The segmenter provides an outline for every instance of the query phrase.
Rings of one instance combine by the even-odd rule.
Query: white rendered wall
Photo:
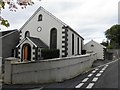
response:
[[[81,37],[80,37],[73,32],[70,30],[68,30],[68,57],[71,56],[72,56],[72,34],[74,34],[74,55],[77,55],[78,53],[77,54],[78,46],[77,48],[78,43],[77,38],[79,37],[79,54],[82,54],[81,53],[81,39],[82,41]]]
[[[21,36],[22,35],[21,39],[23,39],[25,35],[25,32],[28,31],[30,32],[30,36],[33,37],[39,38],[49,46],[50,46],[50,32],[52,28],[56,28],[57,30],[57,49],[60,49],[60,58],[61,56],[62,42],[62,29],[63,25],[49,15],[42,10],[41,10],[32,18],[33,19],[29,21],[22,30]],[[42,21],[38,21],[38,17],[41,13],[43,17],[43,20]],[[42,29],[41,32],[38,32],[37,29],[39,26],[43,28]]]
[[[84,46],[85,51],[86,50],[88,51],[86,52],[93,51],[95,53],[97,53],[97,59],[104,59],[104,51],[103,53],[104,49],[104,48],[100,45],[96,43],[92,42],[89,43]],[[91,45],[94,45],[94,47],[91,47]]]
[[[20,52],[19,56],[21,59],[22,52],[22,48],[24,44],[28,43],[31,47],[31,61],[34,61],[32,57],[34,57],[33,52],[33,45],[30,41],[26,40],[20,45],[19,53]]]
[[[30,62],[26,63],[18,62],[11,63],[11,61],[10,60],[6,60],[5,67],[5,72],[4,83],[9,84],[37,84],[42,83],[57,82],[61,82],[67,79],[73,78],[74,77],[90,69],[92,65],[94,60],[96,60],[96,54],[85,54],[87,55],[82,55],[70,57],[68,59],[68,57],[60,59],[61,58],[57,59],[46,60],[35,62]]]

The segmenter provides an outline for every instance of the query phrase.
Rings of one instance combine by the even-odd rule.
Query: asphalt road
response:
[[[95,88],[118,88],[118,83],[120,76],[120,72],[117,71],[119,71],[120,61],[120,60],[114,63],[110,64],[104,72],[96,83],[94,87]]]
[[[119,71],[120,61],[120,60],[116,60],[118,61],[115,61],[111,63],[103,65],[99,67],[97,67],[89,71],[88,72],[78,76],[72,79],[64,81],[65,82],[57,83],[46,84],[36,85],[9,85],[11,86],[7,85],[3,85],[3,88],[19,88],[23,89],[24,87],[24,90],[45,90],[49,88],[60,88],[58,89],[65,88],[70,89],[70,88],[74,89],[72,88],[89,88],[87,89],[96,88],[114,88],[114,90],[118,88],[119,87],[120,90],[119,84],[118,86],[118,83],[118,82],[120,78],[120,72],[117,71]]]
[[[89,72],[82,75],[80,75],[77,77],[73,79],[65,81],[66,82],[60,83],[56,83],[50,84],[45,86],[44,88],[89,88],[87,89],[96,88],[113,88],[115,89],[116,88],[117,90],[118,86],[118,80],[119,82],[118,78],[119,79],[118,77],[120,77],[120,75],[118,71],[119,65],[117,64],[120,64],[120,63],[117,62],[119,61],[115,61],[109,64],[104,65],[100,67],[98,67],[90,71]]]

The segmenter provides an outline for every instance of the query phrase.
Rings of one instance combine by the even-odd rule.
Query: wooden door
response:
[[[24,60],[28,60],[28,46],[25,46],[24,49],[24,57],[23,55],[24,59]]]

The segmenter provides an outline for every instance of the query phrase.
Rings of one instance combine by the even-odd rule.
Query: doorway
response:
[[[31,59],[31,46],[29,44],[25,44],[23,45],[22,54],[22,60],[26,61],[30,61]]]

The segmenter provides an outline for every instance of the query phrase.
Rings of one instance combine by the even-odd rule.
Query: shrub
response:
[[[41,55],[43,58],[44,59],[50,59],[55,58],[59,58],[59,49],[42,49],[41,51]]]
[[[82,50],[82,55],[86,54],[86,50]]]

